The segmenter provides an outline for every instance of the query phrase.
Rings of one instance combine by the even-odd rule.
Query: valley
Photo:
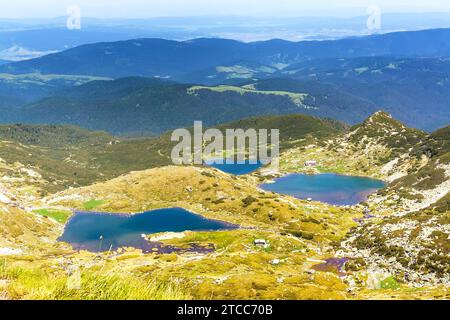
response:
[[[134,136],[157,136],[169,130],[192,125],[194,120],[202,119],[207,125],[211,126],[259,115],[278,115],[298,113],[330,118],[352,125],[358,124],[381,108],[409,126],[430,132],[446,126],[450,117],[448,106],[450,84],[448,80],[450,48],[447,28],[407,32],[399,32],[336,40],[295,42],[280,40],[261,41],[248,43],[224,39],[203,38],[184,41],[157,39],[138,39],[87,44],[42,57],[0,65],[0,119],[1,123],[70,124],[93,130],[107,131],[115,135]]]
[[[293,42],[278,39],[250,42],[213,38],[178,40],[130,37],[149,34],[131,25],[121,32],[106,33],[95,19],[88,23],[99,29],[80,31],[68,39],[66,30],[49,29],[56,38],[37,45],[36,57],[15,61],[0,61],[0,300],[241,300],[343,300],[399,299],[450,300],[450,80],[450,28],[373,34],[358,37]],[[195,133],[194,121],[202,121],[202,130],[213,129],[221,136],[229,129],[264,131],[279,130],[279,166],[264,165],[260,158],[256,164],[213,164],[214,156],[202,158],[199,165],[176,165],[171,156],[176,143],[171,131],[184,128],[187,135]],[[243,154],[248,162],[252,152],[235,147],[234,142],[214,154],[228,159]],[[21,39],[33,42],[27,37],[45,30],[0,31],[10,37],[1,43]],[[199,34],[199,30],[167,30],[161,25],[162,33]],[[210,142],[201,131],[202,141],[187,143],[202,148]],[[254,147],[262,149],[271,139]]]
[[[282,148],[280,173],[266,172],[264,167],[248,175],[236,176],[208,167],[172,166],[164,162],[119,162],[121,152],[140,149],[144,146],[156,153],[165,137],[117,141],[105,133],[95,133],[70,127],[3,127],[2,149],[8,150],[12,147],[6,141],[14,137],[25,153],[46,150],[46,141],[59,141],[51,136],[56,133],[61,142],[61,150],[52,155],[57,161],[70,155],[88,159],[95,155],[98,164],[103,152],[112,156],[95,169],[105,174],[84,179],[55,179],[53,192],[32,196],[21,188],[28,183],[36,189],[47,190],[48,181],[39,181],[37,174],[47,177],[46,171],[57,172],[38,163],[19,163],[23,159],[3,159],[2,184],[7,186],[8,193],[2,193],[2,262],[0,272],[4,295],[14,299],[56,299],[67,298],[84,299],[95,296],[98,285],[110,288],[100,296],[106,299],[123,298],[266,299],[357,299],[376,298],[397,299],[406,298],[437,299],[448,298],[448,213],[448,174],[439,169],[448,165],[448,135],[439,131],[430,135],[418,130],[408,128],[385,113],[376,113],[360,125],[350,128],[332,122],[304,116],[258,117],[223,126],[264,126],[266,121],[275,125],[278,120],[286,124],[281,134]],[[146,240],[187,251],[183,253],[146,253],[132,247],[102,252],[76,251],[69,244],[57,241],[72,211],[88,211],[130,214],[175,207],[182,208],[208,218],[239,225],[239,229],[230,231],[161,233],[146,235]],[[389,185],[361,204],[341,207],[313,201],[299,199],[262,190],[258,185],[277,176],[293,172],[316,173],[332,172],[380,178]],[[431,181],[419,187],[407,179],[414,175],[421,175]],[[13,165],[25,170],[15,170],[16,184],[4,178],[5,170],[13,170]],[[75,169],[82,162],[66,160],[60,177],[65,177],[67,168]],[[81,280],[81,290],[67,290],[66,282]],[[188,247],[215,248],[211,253],[189,252]],[[339,257],[346,258],[342,265],[327,264],[326,260]],[[317,161],[317,166],[305,168],[305,159]],[[117,293],[112,287],[119,285],[124,289]],[[22,133],[9,135],[12,129]],[[444,190],[437,193],[429,190]]]

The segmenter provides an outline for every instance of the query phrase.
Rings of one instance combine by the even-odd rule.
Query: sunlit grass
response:
[[[257,94],[270,95],[285,96],[290,98],[295,105],[301,106],[307,94],[301,93],[296,93],[285,91],[270,91],[256,90],[249,87],[242,87],[223,85],[214,87],[200,86],[194,86],[188,89],[188,94],[194,94],[200,90],[209,90],[217,92],[221,92],[221,93],[229,91],[238,93],[242,95],[249,93]]]
[[[83,206],[85,210],[90,210],[94,209],[99,206],[103,204],[103,201],[101,200],[92,199],[84,203]]]
[[[45,217],[48,217],[53,219],[60,223],[65,223],[72,214],[72,212],[66,210],[50,209],[38,209],[33,211],[34,212]]]
[[[148,280],[127,276],[121,276],[101,274],[99,271],[92,271],[86,270],[81,273],[81,279],[80,286],[76,288],[71,288],[68,284],[73,281],[68,274],[60,272],[50,272],[40,269],[28,269],[17,267],[7,267],[5,262],[0,262],[0,279],[4,279],[9,281],[6,291],[9,299],[42,300],[174,300],[191,299],[190,295],[178,285],[168,282],[158,282],[154,280]]]

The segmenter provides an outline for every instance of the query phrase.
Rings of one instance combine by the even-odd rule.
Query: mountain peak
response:
[[[366,119],[363,123],[359,125],[357,130],[364,129],[368,129],[370,128],[384,131],[385,133],[394,132],[399,132],[403,131],[407,128],[404,124],[399,121],[395,119],[388,113],[384,111],[378,111]]]
[[[394,120],[395,122],[395,119],[393,119],[392,115],[384,111],[380,110],[376,112],[368,118],[367,118],[365,122],[370,122],[368,123],[375,122],[382,122],[388,120]]]
[[[361,124],[354,127],[352,131],[348,134],[349,139],[354,143],[375,144],[382,145],[390,149],[405,152],[424,138],[426,134],[419,130],[407,127],[402,123],[394,118],[389,114],[383,111],[378,111],[367,119]]]

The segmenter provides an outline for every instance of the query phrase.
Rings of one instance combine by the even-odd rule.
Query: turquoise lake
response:
[[[366,200],[368,196],[376,192],[380,189],[384,188],[385,184],[383,181],[363,177],[347,176],[332,174],[306,175],[307,174],[291,174],[275,180],[275,182],[261,185],[260,187],[265,190],[275,192],[280,194],[293,196],[297,198],[305,200],[309,198],[313,200],[339,206],[354,205],[362,202]]]
[[[209,161],[205,162],[205,164],[211,167],[213,167],[221,171],[229,174],[238,175],[243,175],[251,173],[257,170],[262,167],[262,163],[258,161],[258,162],[254,164],[249,162],[249,160],[246,160],[245,163],[241,164],[234,163],[232,164],[225,164],[227,163],[220,164],[214,163],[214,159]]]
[[[205,231],[232,230],[238,228],[238,226],[220,221],[208,219],[180,208],[171,208],[150,211],[133,215],[114,214],[87,212],[76,212],[67,223],[63,234],[59,239],[59,241],[70,243],[74,249],[96,252],[115,250],[121,247],[132,247],[141,249],[145,252],[152,252],[157,251],[161,253],[167,253],[180,251],[182,249],[153,242],[149,242],[142,237],[142,234],[150,234],[164,232]],[[184,248],[183,251],[202,252],[214,250],[214,247],[198,247],[194,245],[189,248]]]

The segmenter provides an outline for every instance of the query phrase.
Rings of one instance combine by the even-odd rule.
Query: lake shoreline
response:
[[[277,178],[273,178],[269,181],[259,184],[259,188],[265,191],[273,192],[281,195],[292,196],[298,199],[303,200],[315,201],[337,206],[354,206],[366,201],[370,196],[387,185],[384,181],[371,178],[331,173],[312,174],[296,173],[291,173]]]
[[[103,248],[115,251],[120,248],[131,247],[145,251],[151,251],[155,248],[161,251],[177,251],[177,248],[164,247],[164,245],[156,242],[152,244],[145,239],[150,235],[167,232],[186,232],[190,231],[201,232],[209,232],[241,229],[239,225],[219,220],[206,218],[202,215],[188,211],[182,208],[167,208],[143,212],[138,214],[116,214],[108,212],[97,212],[75,211],[66,224],[63,233],[57,240],[71,245],[76,250],[85,250],[95,252],[102,251]],[[192,248],[195,252],[196,248],[194,244]]]

